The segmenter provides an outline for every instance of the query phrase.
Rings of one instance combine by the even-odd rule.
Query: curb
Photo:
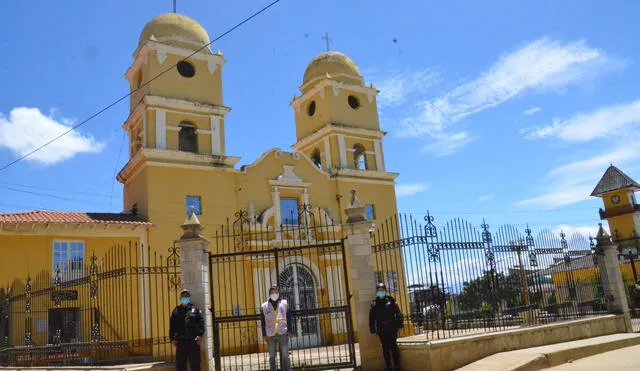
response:
[[[562,343],[495,354],[465,366],[458,370],[477,371],[535,371],[563,364],[575,360],[610,351],[640,344],[640,334],[621,333]]]

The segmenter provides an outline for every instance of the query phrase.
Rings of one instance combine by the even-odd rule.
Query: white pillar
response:
[[[345,211],[348,217],[345,227],[347,238],[348,269],[351,277],[352,309],[355,315],[354,329],[357,331],[362,369],[369,371],[384,370],[384,363],[381,350],[381,345],[377,336],[370,333],[369,324],[369,313],[371,306],[371,302],[375,297],[375,271],[370,236],[372,223],[366,220],[366,208],[360,204],[355,195],[355,190],[352,190],[352,199]]]
[[[209,308],[211,308],[211,299],[209,285],[209,262],[206,253],[209,243],[201,234],[203,228],[192,209],[185,223],[181,227],[184,233],[179,240],[175,241],[176,245],[180,248],[180,258],[182,282],[183,287],[190,291],[192,303],[201,310],[205,320],[205,332],[203,341],[201,345],[201,366],[202,370],[213,370],[214,366],[213,353],[213,326]]]
[[[374,148],[376,163],[376,170],[379,171],[385,171],[384,166],[383,158],[382,157],[381,142],[379,141],[374,141]]]
[[[329,137],[325,137],[324,140],[325,160],[326,169],[331,169],[332,165],[331,156],[331,150],[330,146]]]
[[[618,255],[618,245],[612,243],[610,237],[600,223],[600,227],[596,238],[597,242],[596,251],[598,264],[600,268],[601,281],[603,286],[605,297],[609,299],[607,305],[609,313],[617,314],[621,314],[625,316],[625,322],[628,332],[633,332],[625,289],[622,277]]]
[[[156,149],[166,149],[166,111],[158,109],[156,111]]]
[[[345,139],[344,135],[338,135],[338,143],[339,147],[340,159],[341,168],[347,168],[348,166],[346,152]]]
[[[211,151],[212,155],[221,155],[221,140],[220,119],[218,116],[211,116]]]

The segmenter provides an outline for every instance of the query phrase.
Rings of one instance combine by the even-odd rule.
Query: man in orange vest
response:
[[[289,337],[291,337],[292,321],[287,301],[280,297],[280,291],[278,285],[273,285],[269,291],[269,300],[261,304],[261,324],[263,339],[268,345],[270,371],[276,371],[276,360],[277,346],[279,343],[280,349],[280,354],[282,361],[282,367],[284,371],[291,371],[289,356]]]

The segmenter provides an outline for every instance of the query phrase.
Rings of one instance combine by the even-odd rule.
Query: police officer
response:
[[[177,371],[186,371],[188,362],[192,371],[200,371],[200,346],[205,330],[204,319],[201,310],[191,303],[190,298],[190,293],[187,289],[183,289],[180,295],[181,303],[173,311],[170,318],[170,326],[169,335],[171,342],[176,348],[176,367]]]
[[[384,283],[378,283],[376,287],[376,299],[372,301],[369,317],[369,322],[370,332],[379,336],[382,346],[383,354],[387,370],[400,370],[400,361],[399,352],[397,346],[397,338],[398,332],[403,326],[403,317],[397,304],[395,299],[386,293],[386,287]],[[393,362],[394,366],[391,365],[391,357],[393,357]]]
[[[280,297],[280,291],[278,285],[273,285],[269,291],[269,299],[261,305],[261,327],[264,341],[268,344],[270,371],[276,371],[276,358],[277,346],[279,343],[280,349],[281,362],[284,371],[290,371],[289,346],[289,338],[293,336],[291,332],[292,326],[292,318],[287,301]]]

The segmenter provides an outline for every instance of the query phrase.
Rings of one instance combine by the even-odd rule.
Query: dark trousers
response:
[[[380,339],[382,346],[383,353],[385,364],[387,370],[400,370],[400,357],[397,345],[397,330],[393,329],[388,330],[380,332],[378,335]],[[393,368],[391,362],[391,358],[393,358]]]
[[[201,361],[200,352],[200,348],[198,344],[194,341],[179,341],[176,350],[176,367],[177,371],[187,371],[187,363],[189,364],[191,371],[200,371],[200,359]]]

